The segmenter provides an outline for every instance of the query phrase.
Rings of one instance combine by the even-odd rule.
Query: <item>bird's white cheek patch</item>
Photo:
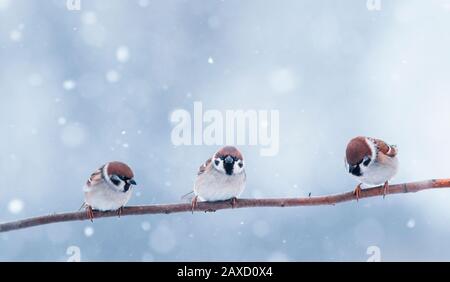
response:
[[[219,171],[225,173],[224,164],[223,166],[223,161],[221,160],[217,160],[219,163],[220,164],[216,165],[216,159],[214,162],[214,167]]]
[[[243,167],[244,166],[240,167],[239,164],[239,162],[235,162],[234,164],[233,171],[236,173],[240,173],[242,171]]]
[[[360,170],[360,172],[363,174],[366,172],[368,167],[365,166],[361,164],[360,166],[359,164]]]
[[[235,162],[233,167],[233,171],[235,174],[240,173],[244,170],[244,162],[237,161],[239,162]],[[239,166],[239,164],[242,164],[242,166]]]

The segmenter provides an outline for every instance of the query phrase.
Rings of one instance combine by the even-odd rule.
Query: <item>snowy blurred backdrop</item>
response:
[[[247,165],[248,186],[242,197],[289,197],[335,193],[351,190],[358,183],[345,172],[343,160],[346,142],[355,135],[374,136],[398,145],[401,168],[393,183],[450,176],[450,129],[450,1],[381,1],[381,10],[368,10],[366,0],[338,1],[293,1],[81,0],[81,11],[67,10],[65,0],[0,0],[0,222],[33,216],[78,209],[83,200],[82,187],[91,172],[108,160],[123,160],[133,167],[139,184],[129,205],[175,202],[191,189],[199,165],[216,150],[217,146],[173,146],[169,137],[173,127],[169,115],[176,109],[192,110],[194,101],[201,101],[205,109],[224,111],[229,109],[280,110],[280,152],[274,157],[260,157],[258,146],[241,146]],[[139,216],[55,224],[0,234],[0,261],[68,261],[79,249],[82,261],[256,260],[264,261],[367,261],[372,246],[381,251],[381,260],[450,260],[450,189],[360,200],[331,207],[269,208],[230,210],[209,213]]]

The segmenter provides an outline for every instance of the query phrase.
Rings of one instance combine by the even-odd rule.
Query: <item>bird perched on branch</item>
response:
[[[194,186],[193,192],[187,194],[182,198],[186,198],[190,195],[193,195],[192,202],[192,212],[195,208],[198,200],[205,201],[219,201],[230,200],[233,207],[236,205],[237,197],[239,197],[245,188],[246,177],[243,157],[240,151],[236,148],[232,146],[225,146],[219,150],[201,166],[200,166]]]
[[[358,201],[361,194],[361,185],[379,185],[384,184],[383,197],[388,193],[388,181],[397,174],[398,167],[397,150],[396,146],[387,144],[387,143],[379,139],[368,137],[359,136],[359,137],[354,138],[348,143],[346,151],[346,163],[348,168],[348,172],[357,178],[361,183],[356,188],[354,192]]]
[[[136,184],[133,172],[129,166],[121,162],[109,162],[104,165],[91,174],[83,189],[85,197],[85,202],[83,205],[86,209],[89,219],[93,222],[93,209],[103,211],[116,210],[120,218],[123,208],[129,200],[132,194],[131,186]]]

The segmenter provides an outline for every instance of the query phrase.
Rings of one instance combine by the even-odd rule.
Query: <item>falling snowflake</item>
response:
[[[408,228],[412,228],[411,229],[415,227],[415,220],[411,218],[411,219],[408,220],[407,224],[406,224]]]
[[[129,52],[128,47],[124,46],[120,46],[116,51],[116,58],[119,62],[124,63],[128,61],[129,59]]]
[[[58,122],[59,125],[65,125],[67,121],[66,120],[64,117],[59,117],[57,122]]]
[[[109,70],[106,74],[106,78],[108,82],[113,83],[117,82],[119,80],[120,76],[118,72],[114,70]]]
[[[24,202],[20,199],[14,199],[9,202],[8,207],[9,212],[13,214],[17,214],[21,212],[23,210],[24,206]]]
[[[72,80],[65,80],[63,83],[63,87],[64,89],[69,91],[74,89],[76,85],[76,83]]]
[[[214,64],[214,59],[211,57],[208,58],[208,63],[210,64]]]
[[[87,237],[91,237],[94,233],[94,228],[89,226],[88,226],[84,228],[84,235]]]
[[[147,221],[145,221],[141,223],[141,226],[142,230],[147,231],[149,231],[151,228],[151,224]]]
[[[148,6],[149,6],[149,0],[139,0],[138,4],[139,6],[144,8]]]
[[[15,42],[21,41],[22,37],[22,32],[16,29],[15,29],[10,32],[10,39]]]

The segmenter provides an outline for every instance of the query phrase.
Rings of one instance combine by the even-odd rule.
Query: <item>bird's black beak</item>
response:
[[[227,156],[224,160],[226,164],[231,164],[235,161],[234,160],[231,156]]]
[[[136,181],[133,179],[131,179],[127,182],[132,185],[137,185]]]
[[[355,176],[360,176],[362,175],[359,165],[351,165],[353,166],[349,166],[349,173]]]
[[[229,156],[226,156],[224,160],[224,164],[223,164],[226,174],[231,175],[233,174],[234,163],[235,161],[233,157]]]
[[[353,166],[349,165],[349,173],[352,173],[355,168],[355,166]]]

